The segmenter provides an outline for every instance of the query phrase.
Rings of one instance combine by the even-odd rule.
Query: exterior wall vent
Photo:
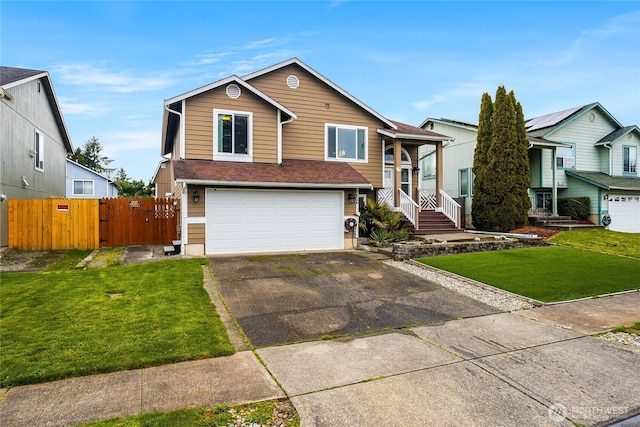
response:
[[[286,80],[288,88],[295,89],[299,87],[299,79],[294,75],[289,75]]]
[[[241,90],[239,86],[235,84],[229,84],[226,88],[226,92],[227,96],[233,99],[234,99],[238,98],[241,94]]]

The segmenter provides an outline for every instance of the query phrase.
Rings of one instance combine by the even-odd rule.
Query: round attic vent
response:
[[[299,87],[299,79],[294,75],[289,75],[286,80],[288,88],[295,89]]]
[[[239,86],[235,84],[229,84],[226,88],[226,93],[230,98],[235,99],[239,97],[241,93],[241,90]]]
[[[594,122],[595,120],[595,115],[594,113],[590,113],[588,119],[589,117],[589,121],[591,122]]]

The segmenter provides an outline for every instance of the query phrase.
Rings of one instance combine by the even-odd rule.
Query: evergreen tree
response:
[[[484,207],[487,203],[487,195],[484,190],[485,186],[485,177],[484,173],[488,165],[488,160],[487,156],[491,143],[492,127],[493,105],[490,95],[485,92],[482,96],[478,127],[477,142],[474,154],[473,173],[475,177],[473,183],[472,216],[472,222],[475,227],[481,229],[486,220],[484,217],[485,209]]]
[[[476,158],[474,158],[474,173],[477,164],[480,175],[480,183],[476,172],[476,184],[474,188],[473,213],[473,222],[476,228],[491,231],[509,231],[526,224],[530,203],[527,192],[530,182],[527,148],[528,144],[521,105],[517,101],[513,92],[507,94],[506,89],[502,85],[497,89],[491,117],[490,143],[485,157],[486,144],[488,139],[486,125],[482,128],[483,134],[480,134],[480,125],[488,119],[483,116],[482,105],[478,136],[478,145],[483,144],[481,148],[476,147]],[[483,105],[487,102],[483,94]]]
[[[94,136],[87,140],[82,148],[79,147],[75,149],[73,153],[69,154],[68,158],[96,172],[110,176],[115,169],[107,166],[114,161],[105,156],[102,155],[103,148],[97,137]]]

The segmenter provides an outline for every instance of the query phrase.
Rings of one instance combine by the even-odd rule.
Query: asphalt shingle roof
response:
[[[565,170],[565,173],[570,176],[576,178],[593,185],[609,190],[617,190],[640,191],[640,178],[636,177],[626,177],[612,176],[599,172]]]
[[[17,81],[23,80],[36,75],[44,73],[46,71],[29,69],[10,67],[4,66],[0,66],[0,86],[1,86],[13,83]]]

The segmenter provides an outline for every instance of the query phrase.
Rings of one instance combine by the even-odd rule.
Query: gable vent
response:
[[[295,89],[299,87],[299,79],[294,75],[289,75],[286,80],[288,88]]]
[[[239,97],[241,93],[241,90],[239,86],[235,84],[229,84],[226,88],[226,93],[230,98],[235,99]]]

